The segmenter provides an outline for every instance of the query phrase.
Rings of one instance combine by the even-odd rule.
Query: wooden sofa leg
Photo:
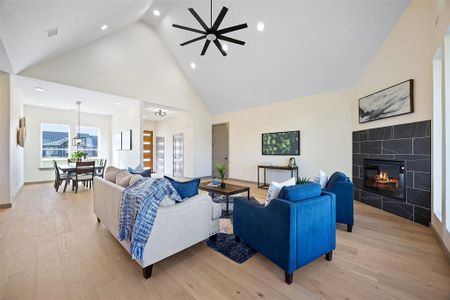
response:
[[[153,264],[148,266],[144,268],[143,269],[143,275],[145,279],[146,279],[150,278],[152,274]]]
[[[215,241],[216,241],[218,236],[217,233],[209,237],[209,240],[214,242]]]
[[[352,230],[353,224],[347,224],[347,232],[352,232]]]
[[[290,285],[291,283],[292,285],[293,279],[293,273],[291,273],[285,272],[285,279],[286,283]]]
[[[333,251],[331,251],[325,255],[325,257],[327,261],[331,261],[332,259]]]

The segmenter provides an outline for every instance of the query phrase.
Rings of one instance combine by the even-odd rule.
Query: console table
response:
[[[295,178],[299,177],[298,176],[298,166],[287,166],[267,165],[258,165],[257,170],[257,186],[260,188],[268,188],[269,186],[266,181],[267,174],[267,169],[282,170],[290,171],[291,173],[291,177],[294,177],[294,170],[295,172]],[[264,169],[263,170],[264,179],[263,184],[260,184],[260,169]]]

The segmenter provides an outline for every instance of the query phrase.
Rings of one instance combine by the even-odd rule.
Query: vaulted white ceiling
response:
[[[227,35],[247,42],[245,46],[226,43],[229,47],[228,56],[224,58],[213,45],[204,57],[200,55],[204,42],[198,42],[182,47],[178,45],[200,35],[173,28],[172,22],[200,29],[201,27],[187,9],[191,6],[209,24],[209,1],[155,1],[143,19],[155,26],[182,69],[206,103],[210,111],[215,114],[243,109],[254,106],[350,87],[362,72],[392,29],[394,25],[410,1],[341,1],[214,1],[214,20],[223,5],[230,9],[223,22],[223,27],[247,22],[249,28],[231,33]],[[260,33],[256,28],[258,22],[264,22],[266,28]],[[160,17],[153,16],[152,9],[158,9],[161,13]],[[197,65],[195,70],[190,68],[191,61]]]
[[[60,54],[89,42],[140,19],[154,0],[113,1],[109,0],[93,1],[79,1],[74,0],[60,1],[22,1],[0,0],[0,36],[4,44],[14,72],[17,73],[50,57]],[[49,38],[46,36],[46,31],[58,28],[58,35]],[[104,31],[99,30],[103,24],[108,24],[108,29]]]
[[[374,0],[344,1],[214,1],[214,19],[223,4],[230,9],[221,26],[225,27],[246,22],[250,27],[227,35],[247,42],[242,46],[228,43],[228,57],[223,57],[213,45],[204,56],[199,56],[204,42],[194,43],[181,48],[179,44],[199,35],[173,28],[172,23],[201,28],[187,9],[192,6],[208,24],[209,22],[209,1],[155,1],[150,0],[134,1],[14,1],[0,0],[0,36],[14,72],[18,73],[27,68],[92,41],[140,19],[155,27],[179,66],[212,113],[217,114],[339,89],[351,86],[363,71],[408,5],[410,0],[382,1]],[[60,30],[56,37],[46,38],[45,31],[56,27]],[[260,32],[255,29],[258,22],[264,22],[265,30]],[[104,24],[108,24],[108,30],[102,32],[99,28]],[[162,14],[157,17],[152,13],[157,8]],[[191,61],[197,65],[195,70],[190,68]],[[98,59],[104,59],[104,53],[98,53]]]

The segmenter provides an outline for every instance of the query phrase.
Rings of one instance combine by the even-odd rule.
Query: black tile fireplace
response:
[[[372,159],[364,159],[364,171],[363,184],[364,190],[392,198],[403,200],[405,199],[406,192],[405,175],[406,174],[404,161]]]
[[[356,200],[391,213],[424,225],[429,225],[431,218],[431,120],[353,131],[353,171],[354,195]]]

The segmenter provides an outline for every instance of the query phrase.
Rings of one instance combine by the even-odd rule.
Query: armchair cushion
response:
[[[347,177],[344,173],[340,172],[336,172],[330,177],[326,186],[326,188],[330,188],[332,186],[337,182],[347,182],[349,181]]]
[[[196,179],[189,181],[181,182],[177,181],[172,178],[165,176],[164,177],[169,180],[172,185],[178,193],[183,200],[194,196],[198,194],[198,190],[200,182],[200,179]]]
[[[320,184],[312,183],[306,183],[304,184],[300,184],[292,186],[286,186],[282,188],[279,194],[279,199],[287,200],[288,201],[295,202],[317,197],[321,195],[321,188]]]

